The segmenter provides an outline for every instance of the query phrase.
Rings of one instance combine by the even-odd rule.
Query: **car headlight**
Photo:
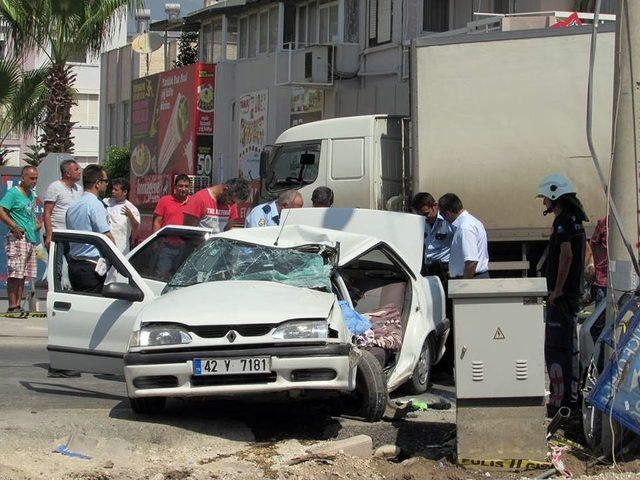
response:
[[[187,344],[192,343],[192,338],[188,332],[182,327],[168,324],[170,325],[154,325],[144,326],[139,330],[133,332],[130,339],[129,347],[142,347],[172,345]]]
[[[292,339],[326,339],[328,335],[328,326],[327,321],[323,319],[324,320],[306,320],[285,322],[277,328],[272,335],[274,339],[281,339],[285,340]]]

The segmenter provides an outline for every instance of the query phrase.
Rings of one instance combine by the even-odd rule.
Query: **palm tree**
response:
[[[23,72],[19,61],[14,59],[0,60],[0,163],[4,162],[7,150],[2,146],[10,134],[32,134],[43,117],[43,111],[46,100],[46,91],[45,80],[48,70],[44,68]]]
[[[79,55],[97,55],[112,34],[118,20],[125,17],[127,6],[134,10],[143,6],[143,0],[0,0],[0,18],[6,22],[13,43],[14,53],[19,57],[34,50],[46,53],[49,61],[48,72],[45,82],[47,92],[42,127],[43,133],[40,140],[46,152],[73,152],[71,109],[75,102],[73,85],[75,81],[75,77],[68,62]]]

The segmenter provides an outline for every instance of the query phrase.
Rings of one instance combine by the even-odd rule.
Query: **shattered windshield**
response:
[[[163,293],[179,288],[206,282],[233,280],[258,280],[276,282],[294,286],[331,292],[331,274],[335,249],[330,247],[316,244],[292,248],[280,248],[257,245],[221,238],[213,238],[206,242],[189,257],[176,272],[164,289]]]

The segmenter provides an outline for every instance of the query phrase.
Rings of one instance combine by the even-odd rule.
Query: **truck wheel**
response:
[[[433,349],[431,337],[426,338],[419,357],[411,378],[406,384],[407,393],[411,395],[415,395],[423,393],[427,390],[429,384],[433,361]]]
[[[386,379],[385,375],[379,362],[370,352],[363,350],[362,355],[358,364],[356,378],[356,389],[354,393],[355,401],[355,414],[370,422],[374,422],[380,420],[384,413],[386,407],[388,395]]]
[[[156,414],[160,413],[164,410],[166,403],[166,397],[157,397],[139,398],[135,398],[129,397],[129,400],[131,408],[135,413],[142,414]]]

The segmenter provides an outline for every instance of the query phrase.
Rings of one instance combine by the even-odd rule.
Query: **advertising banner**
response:
[[[238,148],[239,156],[239,167],[244,177],[250,180],[258,179],[259,175],[259,165],[260,153],[266,142],[268,106],[268,90],[264,89],[259,91],[248,93],[239,98],[239,120],[240,124],[239,133],[239,144]]]
[[[322,118],[324,98],[324,94],[323,90],[317,89],[312,89],[301,87],[292,87],[290,101],[290,127],[323,119]]]
[[[184,173],[191,175],[211,175],[211,165],[214,124],[214,105],[215,65],[193,64],[181,68],[134,80],[132,84],[131,153],[131,185],[130,200],[141,210],[152,210],[160,197],[170,193],[174,174]]]

